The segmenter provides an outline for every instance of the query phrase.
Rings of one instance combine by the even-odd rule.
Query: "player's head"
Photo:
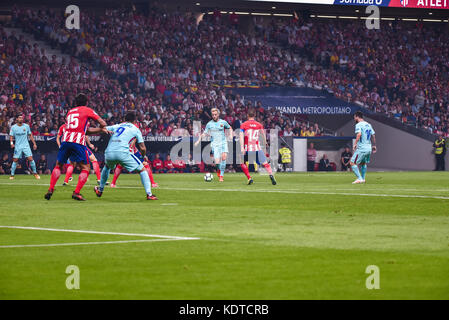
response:
[[[212,108],[211,111],[212,117],[214,121],[218,121],[220,113],[219,109],[217,108]]]
[[[356,111],[354,115],[354,119],[356,123],[357,123],[364,120],[363,115],[364,114],[360,111]]]
[[[22,124],[24,120],[24,116],[21,114],[19,114],[16,119],[16,121],[18,124]]]
[[[82,106],[86,106],[88,100],[86,95],[82,93],[79,93],[75,98],[75,106],[77,107]]]
[[[136,114],[133,112],[128,112],[125,116],[125,121],[127,122],[134,123],[136,119]]]
[[[248,119],[254,119],[256,115],[256,111],[255,108],[251,107],[248,109],[247,116],[248,114]]]

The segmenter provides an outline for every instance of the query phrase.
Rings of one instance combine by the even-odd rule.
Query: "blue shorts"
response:
[[[27,147],[17,148],[16,146],[14,149],[14,153],[13,158],[18,159],[20,159],[22,156],[22,154],[27,158],[32,156],[32,152],[30,147],[29,146]]]
[[[105,160],[106,166],[110,169],[114,168],[118,164],[122,165],[128,172],[132,172],[137,170],[140,171],[144,168],[142,161],[137,158],[134,154],[125,152],[109,152],[105,154]]]
[[[228,146],[227,142],[222,145],[216,146],[211,145],[211,149],[214,156],[214,158],[221,158],[222,154],[224,153],[228,153]]]
[[[88,152],[88,155],[89,157],[93,154],[91,150],[89,149],[91,148],[86,147]]]
[[[353,155],[351,159],[351,163],[352,162],[358,165],[358,164],[363,163],[369,163],[370,161],[371,151],[364,151],[356,150]]]
[[[140,152],[141,151],[137,151],[133,154],[142,162],[146,161],[144,159],[144,158]]]
[[[63,164],[68,162],[67,161],[69,158],[71,162],[83,163],[88,164],[90,163],[89,159],[88,148],[83,145],[71,142],[62,142],[62,143],[59,149],[57,158],[58,162]]]
[[[263,164],[263,163],[267,162],[267,159],[263,151],[259,150],[260,151],[249,151],[245,152],[244,158],[244,162],[249,162],[250,164],[254,162],[254,161],[259,165]]]

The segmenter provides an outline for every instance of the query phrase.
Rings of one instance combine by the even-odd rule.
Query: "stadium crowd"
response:
[[[244,119],[244,114],[252,102],[230,92],[225,86],[231,81],[242,79],[255,79],[266,84],[274,80],[279,84],[285,84],[285,61],[292,61],[286,50],[280,53],[263,41],[237,31],[235,24],[222,22],[212,17],[205,19],[198,25],[193,17],[173,13],[161,12],[155,7],[147,16],[120,10],[107,11],[101,16],[83,12],[80,30],[67,30],[64,26],[64,17],[61,11],[45,9],[41,11],[20,9],[15,9],[12,25],[21,27],[26,31],[71,55],[70,61],[57,62],[56,56],[48,60],[37,47],[13,36],[7,37],[5,32],[0,29],[3,45],[0,53],[3,62],[0,67],[3,77],[0,84],[2,114],[0,120],[1,131],[6,135],[14,115],[21,111],[25,113],[34,133],[52,136],[63,121],[64,113],[72,103],[75,92],[88,91],[90,98],[89,105],[96,110],[103,118],[112,123],[121,122],[126,110],[136,110],[143,134],[152,136],[193,135],[193,120],[202,121],[203,126],[211,119],[210,108],[217,107],[221,108],[223,117],[236,129]],[[323,134],[323,128],[309,122],[298,116],[267,112],[259,104],[257,118],[266,128],[279,130],[279,135],[317,136]]]
[[[435,134],[449,136],[449,50],[449,34],[441,28],[447,28],[442,24],[405,23],[382,23],[380,30],[371,30],[360,26],[361,21],[341,21],[332,19],[308,21],[299,18],[290,20],[274,21],[266,25],[256,24],[257,33],[291,50],[312,64],[301,63],[296,66],[301,80],[331,90],[335,96],[347,101],[358,102],[373,111],[386,114],[397,119],[403,123],[413,125]]]

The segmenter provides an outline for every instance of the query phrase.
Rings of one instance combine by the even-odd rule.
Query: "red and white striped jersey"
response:
[[[79,144],[86,145],[85,138],[85,134],[89,125],[89,119],[93,119],[96,120],[100,118],[98,114],[90,108],[83,106],[79,106],[71,109],[68,113],[66,119],[66,123],[65,128],[63,131],[62,142],[70,142]]]
[[[66,126],[66,124],[64,124],[59,127],[57,136],[61,137],[62,136],[63,136]]]
[[[261,150],[259,142],[259,136],[260,130],[264,129],[263,125],[258,122],[254,120],[249,120],[245,122],[240,126],[241,131],[244,133],[244,150],[247,151],[257,151]]]

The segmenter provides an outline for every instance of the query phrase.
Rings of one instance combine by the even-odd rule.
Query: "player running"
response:
[[[244,155],[244,161],[241,165],[242,170],[248,179],[247,184],[250,185],[254,182],[250,174],[246,162],[255,161],[259,165],[263,165],[267,171],[273,185],[277,183],[275,179],[270,165],[268,162],[266,157],[259,144],[259,135],[261,134],[265,146],[267,145],[266,134],[263,125],[255,120],[256,112],[255,108],[249,108],[248,113],[248,120],[243,123],[240,127],[240,142],[242,155]]]
[[[357,178],[352,184],[356,184],[365,183],[365,179],[367,168],[366,164],[370,162],[371,153],[376,153],[377,149],[376,145],[375,132],[371,125],[363,119],[363,114],[361,111],[357,111],[354,115],[354,119],[356,123],[355,129],[356,139],[353,149],[354,153],[350,161],[351,168]],[[360,172],[358,166],[358,165],[360,165]]]
[[[136,147],[135,145],[136,141],[136,139],[134,139],[130,144],[130,146],[129,151],[135,155],[143,164],[148,173],[151,183],[151,187],[153,188],[157,188],[158,184],[154,181],[152,170],[149,164],[149,161],[145,161],[145,159]],[[113,179],[111,183],[111,188],[115,188],[116,186],[116,182],[123,169],[123,167],[119,164],[118,163],[114,170],[114,174]],[[139,128],[136,122],[136,127]]]
[[[226,161],[228,150],[228,145],[226,137],[225,129],[229,129],[229,137],[232,138],[233,134],[232,128],[225,120],[219,119],[220,112],[218,108],[212,108],[211,111],[213,120],[209,121],[206,126],[205,131],[200,136],[198,140],[195,144],[196,147],[207,134],[211,136],[211,146],[216,166],[217,173],[220,182],[224,182],[224,173],[226,166]]]
[[[37,174],[35,161],[33,160],[32,153],[28,140],[28,139],[32,141],[33,146],[33,150],[36,150],[37,148],[33,135],[28,124],[23,123],[24,119],[23,115],[19,115],[16,120],[16,124],[11,127],[9,135],[10,135],[10,140],[11,148],[14,148],[13,162],[11,167],[11,171],[10,180],[14,180],[15,171],[17,167],[18,160],[24,155],[29,162],[33,174],[36,179],[40,179],[40,176]]]
[[[138,171],[140,174],[141,180],[147,195],[147,200],[158,200],[156,196],[152,194],[150,181],[148,173],[143,164],[134,154],[130,152],[130,143],[136,140],[137,143],[142,154],[146,155],[146,149],[141,131],[134,124],[136,117],[134,112],[128,112],[125,116],[125,122],[120,124],[109,126],[105,129],[113,133],[110,139],[107,147],[105,151],[105,165],[101,173],[101,177],[100,186],[95,186],[94,190],[97,196],[101,197],[107,180],[108,180],[110,170],[116,165],[119,164],[125,168],[129,172]],[[145,155],[144,160],[148,161]]]
[[[87,97],[83,94],[78,94],[75,99],[75,103],[76,107],[68,111],[66,118],[66,127],[63,136],[61,145],[59,149],[55,167],[52,172],[49,189],[43,198],[50,200],[54,191],[54,188],[60,176],[64,164],[65,164],[69,158],[75,167],[78,163],[81,169],[76,188],[71,196],[74,200],[85,201],[80,192],[86,182],[89,175],[90,167],[88,152],[86,145],[85,134],[94,134],[102,132],[107,132],[106,128],[106,122],[95,112],[91,108],[87,107]],[[88,128],[90,118],[98,122],[100,126],[99,128]]]

